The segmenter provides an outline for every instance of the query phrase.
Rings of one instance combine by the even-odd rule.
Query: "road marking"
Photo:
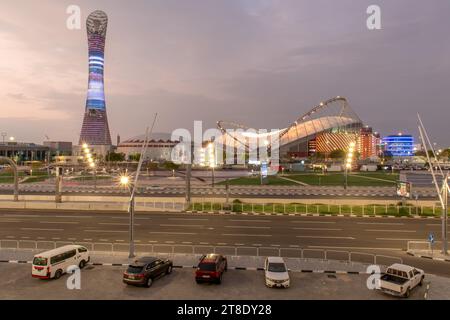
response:
[[[403,251],[403,249],[401,248],[384,248],[366,247],[355,247],[337,246],[308,246],[308,248],[315,249],[349,249],[354,250],[352,249],[369,250],[377,250],[396,251]]]
[[[54,237],[54,238],[51,239],[53,240],[60,240],[62,239],[58,237]]]
[[[267,220],[246,220],[234,219],[230,219],[227,221],[234,222],[256,222],[269,223],[273,221]]]
[[[169,244],[173,244],[176,242],[172,241],[167,241],[164,243]]]
[[[298,238],[303,238],[320,239],[342,239],[351,240],[355,240],[355,238],[353,237],[341,237],[323,236],[295,236]]]
[[[88,232],[103,233],[127,233],[130,231],[120,231],[104,230],[84,230],[84,232]]]
[[[158,243],[158,241],[147,241],[150,243]]]
[[[18,220],[0,220],[1,223],[22,223],[26,221]]]
[[[317,224],[336,224],[336,222],[332,222],[326,221],[328,222],[322,221],[291,221],[294,223],[300,223]]]
[[[192,244],[192,242],[182,242],[182,244]]]
[[[125,242],[125,240],[114,240],[117,242]]]
[[[6,214],[2,216],[5,217],[10,217],[14,218],[21,217],[28,218],[43,217],[39,215],[22,215],[10,214]]]
[[[190,233],[174,232],[148,232],[151,234],[164,234],[181,235],[197,235],[197,233]]]
[[[289,245],[289,247],[294,248],[300,248],[300,246],[298,245]]]
[[[363,231],[370,232],[391,232],[408,233],[416,233],[416,231],[414,230],[382,230],[372,229],[368,229]]]
[[[272,237],[272,235],[266,235],[250,234],[222,234],[222,236],[235,236],[252,237]]]
[[[201,245],[209,245],[209,243],[207,242],[200,242]]]
[[[297,230],[304,230],[321,231],[342,231],[343,229],[324,228],[298,228],[296,227],[292,229]]]
[[[373,222],[359,222],[356,224],[363,225],[393,225],[397,226],[404,225],[404,223],[389,223]]]
[[[129,224],[121,223],[97,223],[100,225],[105,225],[120,226],[129,226]],[[140,226],[140,224],[134,224],[134,226]]]
[[[225,226],[225,228],[231,228],[248,229],[271,229],[271,227],[267,227],[255,226]]]
[[[54,222],[46,221],[42,221],[38,223],[45,224],[79,224],[79,222]]]
[[[244,246],[244,244],[240,243],[235,243],[236,246]]]
[[[204,219],[188,218],[170,218],[167,220],[176,221],[209,221],[209,219]]]
[[[262,244],[251,244],[254,246],[262,246]]]
[[[85,241],[92,241],[92,239],[82,239]]]
[[[68,238],[68,240],[72,241],[76,241],[78,239],[74,238]]]
[[[160,224],[160,227],[181,227],[181,228],[186,227],[197,228],[201,228],[205,226],[203,225],[181,225],[165,224]]]
[[[411,239],[395,238],[376,238],[376,240],[394,241],[426,241],[426,239]],[[437,240],[436,242],[438,242]]]
[[[21,237],[21,239],[30,239],[30,237]]]
[[[28,231],[64,231],[64,229],[48,229],[32,228],[21,228],[21,230]]]
[[[14,239],[16,237],[14,236],[6,236],[6,238],[10,239]]]
[[[280,245],[276,245],[272,244],[271,247],[280,247]]]

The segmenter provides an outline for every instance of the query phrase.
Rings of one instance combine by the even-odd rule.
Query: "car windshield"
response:
[[[273,272],[286,272],[286,269],[285,264],[281,263],[269,263],[268,270],[268,271]]]
[[[127,273],[132,274],[138,274],[142,272],[143,268],[142,266],[129,266],[127,270]]]
[[[33,261],[33,265],[42,266],[46,266],[47,264],[47,260],[48,262],[47,258],[37,257],[35,257]]]
[[[202,271],[216,271],[216,265],[212,263],[202,263],[199,265],[199,269]]]

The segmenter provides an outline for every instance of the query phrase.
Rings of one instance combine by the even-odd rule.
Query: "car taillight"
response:
[[[139,274],[135,277],[142,278],[144,278],[145,275],[143,274]]]

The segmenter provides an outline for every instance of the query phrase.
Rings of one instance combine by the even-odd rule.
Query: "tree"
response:
[[[135,153],[137,154],[130,154],[129,156],[129,160],[133,162],[139,162],[141,157],[141,154],[139,153]]]
[[[174,170],[178,170],[180,166],[170,161],[166,161],[164,164],[164,168],[167,170],[171,170],[170,171]]]
[[[106,159],[109,162],[121,162],[125,161],[125,157],[126,157],[124,153],[119,153],[111,152],[107,154]]]
[[[346,152],[342,150],[338,149],[337,150],[333,150],[329,155],[330,158],[333,159],[344,159],[346,156]]]

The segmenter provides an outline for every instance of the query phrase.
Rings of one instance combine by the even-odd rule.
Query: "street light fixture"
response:
[[[132,178],[128,175],[124,174],[123,176],[122,174],[119,181],[121,186],[127,188],[130,193],[129,208],[130,219],[129,232],[129,258],[134,258],[135,256],[134,251],[134,225],[135,203],[135,194],[133,191],[131,179]]]
[[[345,182],[344,189],[346,190],[348,187],[348,171],[352,169],[352,166],[353,160],[356,144],[355,142],[351,142],[349,146],[349,147],[346,160],[345,169]]]

